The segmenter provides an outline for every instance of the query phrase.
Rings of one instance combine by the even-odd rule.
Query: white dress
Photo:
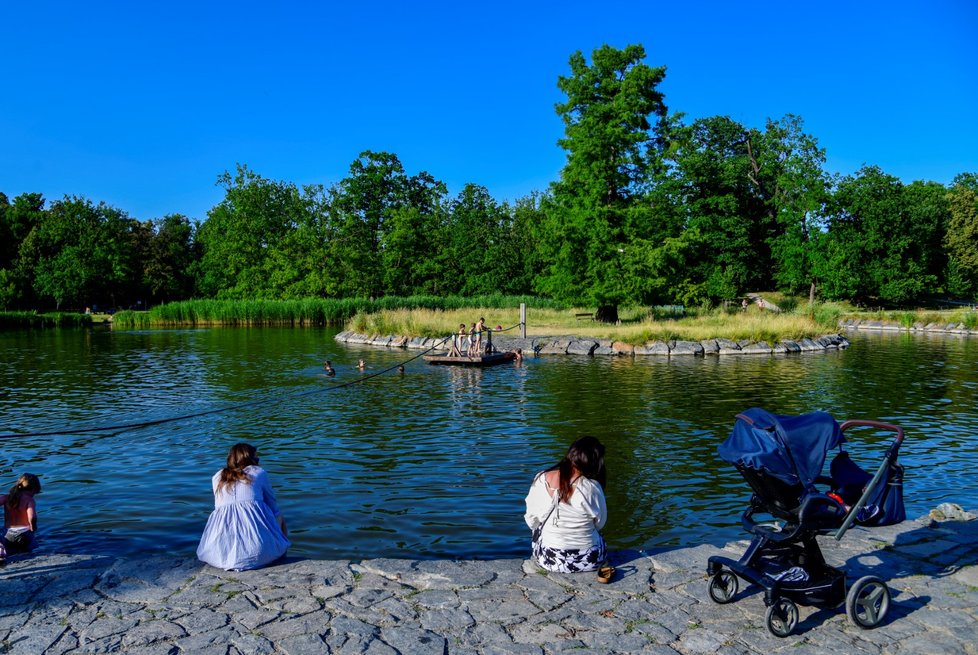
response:
[[[258,568],[278,559],[286,553],[290,543],[280,528],[277,518],[281,513],[278,507],[267,473],[259,466],[249,466],[244,470],[250,482],[239,481],[218,491],[217,487],[220,479],[220,471],[211,479],[215,498],[215,508],[207,522],[197,550],[198,559],[212,566],[226,570],[244,570]]]

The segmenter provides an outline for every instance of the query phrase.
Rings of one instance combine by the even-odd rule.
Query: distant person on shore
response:
[[[5,496],[0,496],[0,503],[3,507],[4,515],[3,534],[0,540],[0,559],[5,559],[6,554],[31,552],[36,546],[37,518],[35,496],[41,493],[41,486],[38,476],[30,473],[23,473]]]
[[[466,352],[469,357],[473,356],[475,347],[475,341],[476,323],[472,323],[470,328],[468,332],[468,336],[466,344]]]
[[[284,556],[290,545],[286,523],[278,505],[267,473],[259,465],[259,458],[255,447],[246,443],[238,443],[231,447],[227,457],[227,466],[216,473],[212,479],[215,507],[208,520],[197,550],[198,559],[214,567],[226,570],[246,570],[259,568]]]
[[[585,436],[572,443],[565,456],[554,466],[536,475],[525,500],[526,504],[525,522],[532,530],[532,555],[537,564],[548,571],[561,572],[591,571],[599,569],[606,557],[606,547],[600,531],[608,518],[604,489],[606,474],[604,463],[605,448],[595,437]]]
[[[324,361],[324,374],[328,377],[334,377],[336,373],[329,360]]]

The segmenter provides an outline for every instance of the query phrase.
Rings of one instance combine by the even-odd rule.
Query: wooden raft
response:
[[[450,356],[446,354],[440,355],[425,355],[422,359],[433,365],[448,365],[478,367],[484,367],[491,366],[514,360],[515,358],[515,352],[497,352],[480,356]]]

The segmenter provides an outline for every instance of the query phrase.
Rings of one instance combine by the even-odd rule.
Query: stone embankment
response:
[[[806,352],[821,352],[849,347],[849,341],[840,334],[830,334],[815,339],[805,338],[798,341],[786,340],[771,344],[765,341],[755,342],[745,340],[711,339],[700,341],[654,341],[638,346],[616,341],[565,336],[559,337],[529,337],[524,339],[500,334],[492,337],[494,347],[501,351],[521,349],[525,354],[534,353],[540,355],[563,354],[594,356],[684,356],[768,354],[784,354]],[[341,343],[424,350],[443,347],[447,349],[450,338],[409,337],[392,335],[364,335],[344,330],[334,338]]]
[[[552,574],[523,559],[468,561],[378,559],[359,561],[325,561],[290,559],[259,571],[223,572],[198,563],[190,554],[118,558],[95,554],[36,554],[12,558],[0,572],[0,652],[15,655],[68,655],[102,653],[141,655],[318,655],[326,653],[384,655],[508,654],[549,655],[556,653],[694,655],[858,653],[868,655],[975,655],[978,651],[978,521],[950,517],[945,511],[937,521],[927,516],[894,527],[851,529],[839,543],[830,537],[819,538],[828,564],[845,569],[850,584],[865,575],[876,575],[888,584],[893,599],[888,613],[877,628],[864,631],[848,621],[844,608],[801,607],[796,631],[782,640],[766,629],[763,593],[742,583],[734,602],[720,606],[709,599],[706,560],[717,553],[739,558],[748,542],[611,553],[617,571],[610,584],[599,584],[592,573]]]
[[[908,327],[895,322],[863,319],[845,319],[838,324],[842,330],[862,330],[895,331],[940,334],[952,334],[974,336],[978,336],[978,329],[970,329],[963,323],[924,323],[918,322]]]

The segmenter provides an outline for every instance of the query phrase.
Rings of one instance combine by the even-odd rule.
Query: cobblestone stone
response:
[[[34,655],[78,655],[84,653],[131,653],[135,655],[356,653],[373,655],[422,654],[470,654],[645,653],[668,655],[804,654],[834,652],[892,655],[938,653],[978,655],[978,521],[933,522],[927,517],[888,528],[851,530],[841,542],[822,537],[827,562],[845,569],[850,583],[865,575],[877,575],[889,585],[893,599],[887,619],[874,630],[862,630],[848,622],[844,608],[800,608],[799,625],[793,634],[781,640],[767,631],[762,593],[743,584],[735,602],[717,606],[707,595],[706,559],[716,553],[740,556],[748,542],[611,553],[618,572],[611,584],[599,584],[592,573],[560,574],[546,573],[527,560],[463,561],[420,561],[380,559],[357,562],[289,559],[260,571],[223,573],[188,558],[158,556],[118,558],[43,553],[14,557],[0,572],[0,652]]]

